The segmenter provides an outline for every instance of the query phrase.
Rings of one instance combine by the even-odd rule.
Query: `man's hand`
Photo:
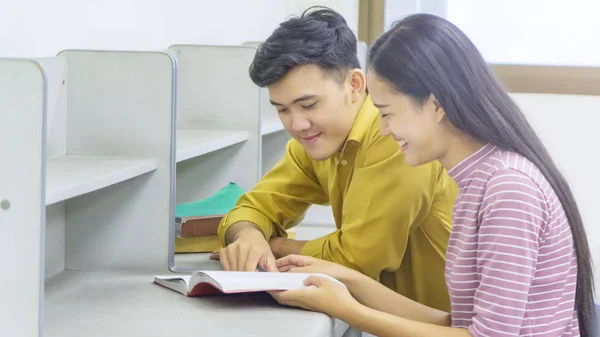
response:
[[[217,255],[225,270],[230,271],[256,271],[259,267],[269,272],[278,272],[273,253],[271,251],[269,244],[265,239],[262,232],[253,224],[245,222],[241,222],[231,227],[229,231],[233,230],[235,234],[232,237],[231,243],[212,256]]]

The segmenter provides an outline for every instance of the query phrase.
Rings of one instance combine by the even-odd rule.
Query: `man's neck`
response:
[[[352,114],[353,118],[353,122],[347,132],[346,138],[343,142],[338,150],[340,152],[342,152],[344,148],[354,124],[354,122],[359,112],[362,108],[364,104],[368,94],[365,92],[361,95],[361,100],[358,101],[350,107],[350,113]]]

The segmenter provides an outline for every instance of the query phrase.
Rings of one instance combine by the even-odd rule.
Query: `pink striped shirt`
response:
[[[452,326],[466,328],[472,336],[579,336],[578,320],[574,305],[577,271],[576,258],[570,228],[564,211],[556,195],[543,175],[529,160],[517,154],[501,150],[490,143],[448,171],[460,188],[453,215],[454,222],[448,245],[445,277],[451,301]]]

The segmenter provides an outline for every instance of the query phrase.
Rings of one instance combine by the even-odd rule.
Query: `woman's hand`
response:
[[[341,265],[328,261],[307,256],[295,255],[289,255],[276,260],[276,265],[280,272],[318,273],[325,274],[345,283],[355,278],[363,276],[356,271]]]
[[[271,296],[277,300],[280,304],[302,308],[313,311],[321,312],[337,318],[343,319],[348,316],[359,310],[362,305],[357,302],[343,284],[327,278],[315,276],[310,276],[304,281],[305,287],[293,290],[270,292]]]

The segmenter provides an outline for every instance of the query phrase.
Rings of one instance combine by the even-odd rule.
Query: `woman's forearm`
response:
[[[351,293],[356,300],[367,307],[393,315],[416,321],[426,323],[443,326],[450,326],[450,315],[446,312],[440,310],[434,309],[405,297],[395,292],[376,281],[358,272],[350,274],[346,279],[339,280],[345,283]]]
[[[457,337],[471,337],[467,329],[455,328],[433,324],[413,321],[402,317],[395,316],[391,314],[369,308],[363,305],[358,305],[348,309],[342,319],[355,329],[381,337],[425,337],[434,336]]]

